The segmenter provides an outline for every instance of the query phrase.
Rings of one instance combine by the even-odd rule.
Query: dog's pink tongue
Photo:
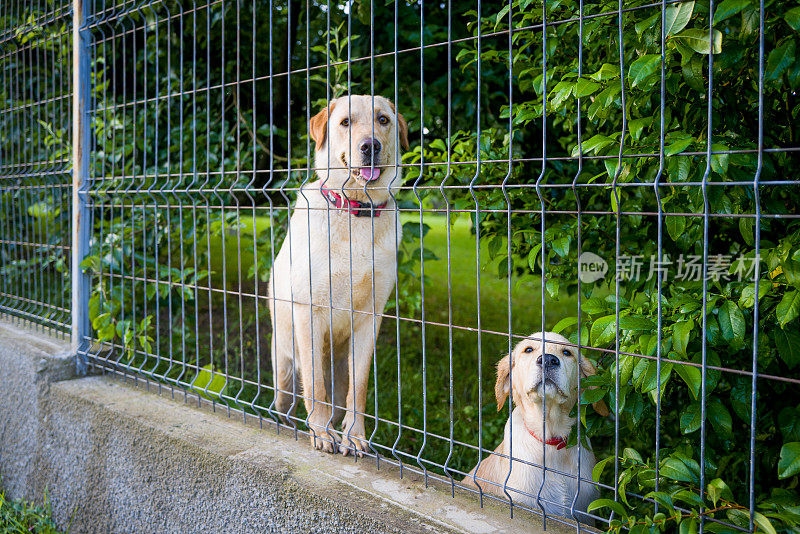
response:
[[[381,170],[377,168],[362,167],[360,170],[360,175],[365,179],[369,181],[377,180],[380,175]]]

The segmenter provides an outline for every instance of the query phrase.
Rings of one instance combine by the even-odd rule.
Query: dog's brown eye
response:
[[[570,357],[572,356],[572,353],[568,350],[564,349],[562,352],[565,356]]]
[[[381,125],[385,125],[389,123],[389,119],[385,116],[379,116],[378,121]]]
[[[524,351],[525,353],[529,353],[533,352],[533,348],[531,347],[526,347]]]
[[[349,126],[349,122],[350,122],[348,118],[346,118],[342,120],[340,124],[343,126]]]

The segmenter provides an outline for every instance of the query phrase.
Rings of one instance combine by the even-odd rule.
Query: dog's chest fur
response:
[[[396,266],[396,249],[402,237],[391,199],[379,217],[357,217],[327,204],[315,184],[310,184],[299,198],[291,219],[291,271],[310,273],[310,279],[305,276],[292,276],[293,299],[308,303],[310,297],[315,306],[315,313],[328,313],[328,307],[333,304],[334,323],[350,322],[350,310],[381,314],[385,303],[394,285]]]
[[[521,415],[516,408],[505,428],[505,454],[511,454],[509,445],[512,432],[510,428],[513,424],[513,457],[532,464],[545,465],[548,469],[542,486],[543,472],[541,468],[514,460],[508,486],[521,490],[530,495],[537,496],[541,487],[541,503],[547,513],[569,517],[577,487],[577,479],[570,476],[565,476],[557,472],[577,475],[579,448],[575,446],[558,450],[553,446],[545,445],[530,435],[525,426]],[[588,504],[598,496],[594,485],[583,482],[574,510],[585,510]],[[592,451],[581,447],[580,453],[581,463],[581,477],[585,480],[591,480],[591,471],[596,462]],[[520,500],[533,507],[538,508],[537,498],[512,493],[514,500]]]

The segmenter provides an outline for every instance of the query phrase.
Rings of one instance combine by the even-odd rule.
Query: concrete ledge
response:
[[[304,436],[297,441],[290,435],[264,429],[183,402],[137,388],[111,377],[92,377],[56,382],[69,376],[72,358],[59,357],[42,365],[49,371],[37,374],[27,370],[44,351],[64,348],[30,342],[30,332],[22,338],[0,327],[0,371],[24,392],[22,400],[37,407],[29,417],[9,397],[7,381],[0,383],[2,435],[0,461],[2,484],[11,496],[42,501],[46,494],[58,524],[76,531],[121,532],[540,532],[541,519],[516,511],[512,520],[505,505],[489,501],[482,510],[474,495],[459,492],[452,499],[449,486],[424,487],[419,476],[406,474],[402,480],[385,461],[377,471],[374,459],[355,460],[312,450]],[[548,532],[574,531],[552,521],[548,521]],[[38,377],[36,393],[23,380]],[[37,428],[31,436],[24,436],[27,428]],[[59,367],[66,359],[70,366]]]
[[[52,383],[72,377],[74,373],[74,359],[69,353],[69,341],[34,332],[28,328],[19,326],[0,319],[0,483],[11,497],[32,496],[30,490],[36,469],[36,459],[41,439],[41,422],[44,418],[43,403],[47,397]]]

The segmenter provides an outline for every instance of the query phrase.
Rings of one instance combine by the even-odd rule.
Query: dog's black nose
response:
[[[560,366],[560,361],[558,357],[552,354],[548,353],[543,355],[540,355],[537,359],[537,364],[541,366],[544,359],[544,364],[545,368],[550,367],[556,367]]]
[[[360,146],[360,150],[363,156],[374,156],[380,153],[382,147],[380,142],[376,139],[365,139]]]

